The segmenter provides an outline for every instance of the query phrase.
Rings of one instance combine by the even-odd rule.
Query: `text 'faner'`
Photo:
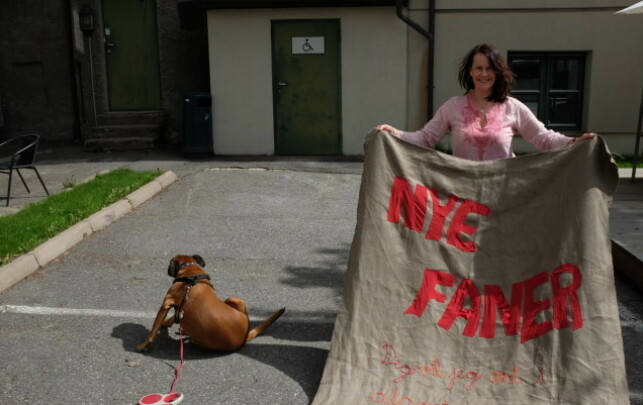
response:
[[[444,329],[449,330],[457,318],[461,317],[467,321],[462,334],[471,337],[475,336],[479,328],[479,336],[486,338],[495,338],[496,315],[499,314],[507,336],[519,334],[521,343],[525,342],[545,334],[554,329],[561,329],[569,327],[568,314],[572,317],[571,328],[575,330],[583,327],[583,318],[577,292],[582,283],[582,276],[579,268],[571,264],[565,264],[550,272],[543,272],[523,281],[513,284],[510,302],[506,299],[500,287],[496,285],[483,285],[483,295],[471,279],[465,278],[459,284],[437,324]],[[450,287],[455,286],[456,276],[445,272],[425,269],[421,287],[411,305],[404,312],[421,318],[430,300],[446,303],[446,295],[436,289],[437,286]],[[537,288],[551,284],[551,297],[536,300],[533,293]],[[553,311],[552,319],[538,323],[537,316],[541,311]]]

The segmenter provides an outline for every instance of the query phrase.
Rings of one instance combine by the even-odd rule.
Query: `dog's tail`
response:
[[[249,331],[246,341],[247,343],[253,339],[264,331],[273,323],[285,312],[285,308],[281,308],[264,321],[261,324]]]

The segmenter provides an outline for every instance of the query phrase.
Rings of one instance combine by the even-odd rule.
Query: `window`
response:
[[[581,130],[583,103],[583,89],[586,57],[585,53],[531,52],[508,52],[508,63],[516,75],[516,82],[511,95],[527,105],[542,122],[549,128],[556,130]]]

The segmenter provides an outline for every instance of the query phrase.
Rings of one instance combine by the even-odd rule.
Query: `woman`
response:
[[[473,48],[462,61],[458,76],[459,84],[466,90],[465,95],[453,97],[440,107],[433,118],[421,130],[414,132],[401,131],[387,124],[379,125],[377,129],[389,132],[402,139],[418,145],[432,148],[442,139],[447,132],[451,134],[453,154],[458,157],[480,161],[514,157],[512,146],[512,139],[515,134],[519,134],[540,150],[550,150],[562,147],[576,141],[596,137],[595,133],[586,133],[577,138],[572,138],[546,128],[524,104],[509,95],[515,77],[500,54],[492,45],[482,44]]]

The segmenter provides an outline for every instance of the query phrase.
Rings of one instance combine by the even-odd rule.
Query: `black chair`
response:
[[[18,174],[22,182],[28,193],[31,193],[19,169],[30,169],[34,170],[47,195],[50,195],[34,163],[39,140],[39,135],[33,134],[16,136],[0,143],[0,173],[9,175],[8,186],[6,200],[6,206],[9,205],[13,173],[14,169]]]

